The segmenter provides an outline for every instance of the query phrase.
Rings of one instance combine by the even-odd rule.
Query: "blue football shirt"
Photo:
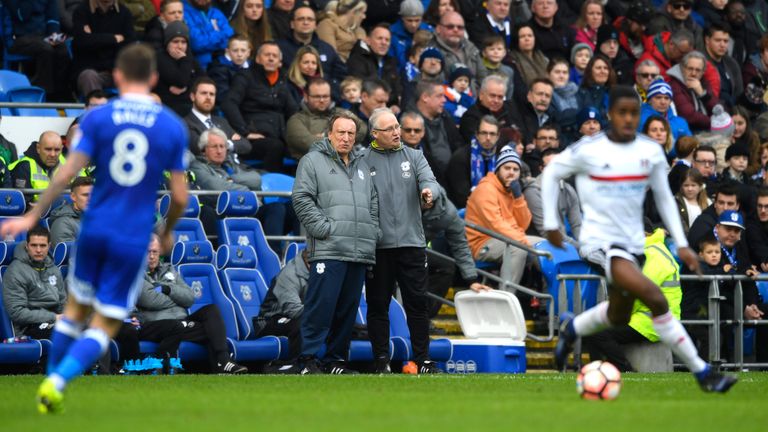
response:
[[[82,218],[81,231],[104,234],[117,241],[131,244],[146,245],[153,227],[158,185],[162,182],[163,171],[184,171],[187,165],[185,153],[188,143],[186,126],[177,115],[145,95],[127,94],[89,112],[84,118],[73,144],[73,150],[87,155],[96,167],[95,182],[88,207]]]

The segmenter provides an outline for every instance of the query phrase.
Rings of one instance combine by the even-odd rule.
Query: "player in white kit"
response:
[[[720,374],[701,359],[682,324],[674,318],[660,289],[641,273],[644,256],[643,204],[648,186],[652,189],[657,207],[666,227],[678,247],[678,255],[689,269],[699,273],[698,258],[688,246],[667,178],[668,165],[662,147],[647,137],[636,133],[640,117],[640,100],[632,87],[616,86],[611,90],[608,115],[611,128],[607,132],[583,138],[555,158],[545,169],[542,185],[544,223],[548,239],[554,246],[562,247],[563,238],[558,228],[559,224],[557,200],[559,180],[574,176],[584,214],[580,239],[582,256],[603,268],[609,284],[609,299],[575,317],[569,313],[562,314],[559,340],[554,353],[559,369],[565,370],[568,355],[578,337],[594,334],[611,326],[625,325],[629,322],[634,300],[639,299],[651,309],[654,327],[660,338],[691,369],[704,392],[726,392],[736,381],[736,377]]]

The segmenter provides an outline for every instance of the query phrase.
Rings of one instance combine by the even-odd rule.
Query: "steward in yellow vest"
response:
[[[33,142],[25,152],[24,156],[9,166],[12,178],[12,187],[19,188],[46,189],[57,169],[64,164],[65,160],[62,154],[62,150],[63,146],[61,138],[57,133],[51,131],[47,131],[42,134],[37,142]]]

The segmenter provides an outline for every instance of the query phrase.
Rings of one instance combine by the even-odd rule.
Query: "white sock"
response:
[[[575,332],[578,336],[588,336],[594,334],[611,326],[607,316],[608,302],[604,301],[576,316],[573,321],[573,324]]]
[[[653,325],[661,341],[671,349],[687,366],[694,374],[705,369],[707,364],[699,357],[696,349],[688,334],[680,322],[669,312],[659,316],[653,317]]]

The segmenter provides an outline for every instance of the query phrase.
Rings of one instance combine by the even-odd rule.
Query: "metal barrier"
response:
[[[532,254],[539,256],[543,256],[551,260],[553,258],[551,253],[549,251],[536,249],[517,241],[496,232],[489,229],[464,220],[465,226],[503,242],[507,244],[527,251]]]
[[[62,109],[85,109],[85,104],[81,103],[58,103],[36,102],[0,102],[0,108],[39,108]]]
[[[756,278],[751,278],[745,275],[680,275],[680,281],[709,282],[707,307],[708,311],[708,319],[696,320],[680,320],[685,326],[707,326],[709,343],[707,360],[724,368],[741,369],[747,367],[768,367],[768,363],[744,363],[744,325],[764,326],[768,324],[768,319],[758,320],[748,320],[743,317],[744,307],[742,282],[749,281],[768,281],[768,275],[761,275]],[[564,274],[558,275],[561,310],[567,310],[567,291],[565,282],[569,280],[577,281],[573,293],[574,315],[583,312],[581,301],[581,280],[601,280],[600,289],[598,293],[598,302],[607,297],[607,285],[604,277],[595,275],[583,274]],[[719,281],[735,282],[733,301],[733,311],[734,319],[724,320],[720,319],[720,302],[726,298],[720,295]],[[721,329],[723,325],[734,326],[734,361],[730,363],[723,362],[720,355],[721,349]],[[574,346],[574,357],[578,362],[581,352],[580,343]]]

